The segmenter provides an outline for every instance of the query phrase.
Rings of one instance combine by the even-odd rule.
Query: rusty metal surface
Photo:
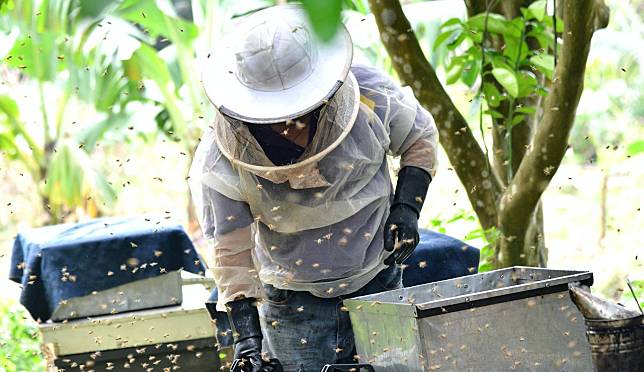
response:
[[[346,300],[345,305],[349,308],[358,351],[362,362],[372,363],[377,371],[488,371],[511,370],[536,371],[592,371],[590,348],[586,337],[583,317],[571,301],[567,291],[567,284],[573,282],[592,284],[592,273],[519,267],[506,269]]]

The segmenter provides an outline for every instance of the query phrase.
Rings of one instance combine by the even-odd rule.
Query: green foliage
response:
[[[630,157],[631,156],[639,155],[644,153],[644,140],[637,140],[637,141],[630,143],[627,147],[627,153]]]
[[[177,44],[188,46],[195,40],[198,35],[198,27],[192,22],[181,19],[177,16],[170,0],[127,0],[122,2],[113,14],[143,27],[150,36],[155,37],[162,36]]]
[[[508,93],[512,97],[517,97],[519,93],[519,85],[517,76],[515,72],[511,69],[504,67],[492,68],[492,74],[501,85]]]
[[[0,13],[9,9],[13,8],[13,0],[0,0]]]
[[[484,241],[485,243],[480,249],[479,272],[484,272],[493,270],[497,268],[495,261],[495,247],[500,233],[494,228],[486,230],[480,228],[471,231],[465,238],[465,240],[478,239]]]
[[[116,192],[93,164],[89,155],[105,135],[124,128],[135,112],[130,108],[134,102],[153,102],[170,114],[166,117],[171,132],[180,137],[188,147],[192,147],[189,124],[202,115],[205,98],[201,92],[195,61],[194,44],[199,36],[198,25],[191,21],[179,18],[169,0],[127,0],[122,2],[71,0],[26,0],[17,3],[0,16],[0,55],[3,64],[27,78],[24,84],[35,87],[34,109],[40,109],[40,121],[36,129],[21,116],[19,105],[8,95],[0,91],[0,149],[27,167],[53,223],[57,221],[67,212],[80,208],[109,206],[116,196]],[[202,22],[212,23],[216,1],[202,4]],[[95,113],[80,120],[76,116],[80,102],[89,105]],[[171,43],[161,51],[154,49],[166,40]],[[153,123],[158,110],[145,120]],[[150,90],[145,85],[144,80],[150,83]]]
[[[574,153],[570,160],[584,164],[599,163],[614,171],[613,164],[620,161],[626,156],[637,156],[641,154],[644,123],[644,92],[641,88],[644,84],[644,39],[642,35],[644,20],[637,12],[637,6],[631,3],[614,1],[610,4],[611,10],[611,21],[607,29],[593,35],[593,42],[587,65],[583,92],[577,111],[576,123],[571,134],[571,143]],[[608,144],[610,150],[605,149]]]
[[[116,200],[116,193],[103,174],[96,169],[87,153],[73,141],[67,141],[58,145],[55,153],[51,158],[47,173],[45,191],[49,198],[50,203],[55,207],[63,205],[84,205],[85,199],[94,199],[110,204]]]
[[[81,7],[89,3],[70,0],[26,0],[15,4],[14,8],[0,16],[0,34],[8,46],[3,45],[4,63],[27,78],[23,85],[34,87],[34,109],[40,110],[40,129],[27,124],[16,101],[7,95],[2,96],[0,110],[0,127],[3,134],[0,148],[25,165],[36,184],[39,195],[48,205],[47,209],[53,222],[58,221],[65,212],[87,205],[87,199],[93,198],[92,206],[107,205],[114,200],[115,192],[92,163],[89,154],[95,146],[84,146],[83,138],[92,138],[92,145],[105,133],[104,128],[94,134],[84,130],[82,137],[77,137],[69,125],[76,123],[76,110],[67,107],[72,99],[85,102],[99,115],[105,115],[108,124],[112,124],[111,119],[120,117],[128,103],[141,98],[136,84],[124,77],[123,62],[146,37],[132,25],[117,19],[100,20],[89,17],[97,8],[86,12]],[[59,177],[74,175],[70,180],[63,180]],[[43,133],[41,137],[32,133]]]
[[[128,73],[139,75],[150,79],[157,87],[161,93],[165,109],[169,112],[169,116],[174,124],[173,129],[180,137],[184,136],[187,130],[187,124],[179,106],[180,99],[177,95],[176,89],[169,69],[166,62],[161,58],[153,48],[147,45],[142,45],[132,56],[132,57],[127,63],[130,68]]]
[[[311,23],[319,38],[324,41],[330,41],[336,33],[341,21],[341,14],[343,2],[342,0],[327,0],[323,1],[315,0],[300,0],[303,6],[309,16]]]
[[[549,78],[547,79],[552,79],[554,71],[554,57],[551,55],[541,53],[530,57],[529,62],[539,71],[545,74]]]
[[[523,15],[513,20],[509,20],[501,15],[493,13],[484,13],[473,16],[465,21],[455,18],[446,21],[441,27],[442,32],[435,40],[434,49],[444,44],[450,49],[455,51],[462,50],[451,57],[448,70],[463,70],[474,61],[478,62],[481,66],[478,71],[486,71],[487,66],[497,81],[504,89],[504,95],[501,99],[509,99],[519,97],[521,92],[532,91],[535,80],[532,71],[534,69],[547,75],[550,79],[554,70],[554,64],[552,56],[538,51],[530,51],[526,42],[526,38],[533,38],[544,42],[543,48],[552,47],[552,41],[554,37],[543,21],[543,12],[545,12],[545,1],[537,1],[527,9],[523,9]],[[460,80],[472,88],[475,82],[468,76],[460,76],[460,79],[448,79],[448,85]]]
[[[476,221],[475,216],[469,211],[461,210],[452,216],[446,219],[444,219],[439,215],[429,221],[431,229],[443,234],[447,234],[447,225],[453,224],[458,222],[467,221],[472,222]]]
[[[368,14],[370,11],[368,5],[367,0],[344,0],[343,4],[342,5],[344,9],[352,10],[364,15]]]
[[[534,1],[528,8],[522,8],[520,16],[510,20],[499,14],[488,12],[475,15],[463,21],[456,18],[450,19],[441,25],[442,33],[435,39],[434,50],[444,44],[454,54],[448,58],[446,84],[453,84],[460,81],[472,89],[478,82],[478,100],[481,112],[490,118],[501,136],[502,146],[504,150],[507,179],[508,184],[512,177],[512,128],[526,122],[528,117],[537,113],[536,106],[528,106],[519,100],[530,96],[547,94],[547,82],[553,78],[554,70],[554,57],[549,53],[554,46],[554,34],[551,26],[552,18],[546,16],[546,0]],[[541,48],[529,48],[528,41],[535,41]],[[481,132],[483,127],[481,115],[480,120]],[[564,23],[558,21],[558,29]]]
[[[481,228],[476,221],[476,217],[471,210],[462,210],[445,220],[439,215],[429,221],[429,227],[433,230],[443,234],[449,234],[451,229],[450,225],[465,223],[468,224],[475,224],[479,227],[472,229],[460,238],[466,243],[480,249],[479,273],[496,269],[493,261],[494,259],[494,248],[498,237],[498,233],[494,228],[486,230]]]
[[[19,305],[6,302],[0,302],[0,371],[7,372],[45,371],[45,363],[40,351],[40,336],[36,327],[30,319],[28,314]]]

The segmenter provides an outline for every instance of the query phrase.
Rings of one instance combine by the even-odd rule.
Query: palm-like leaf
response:
[[[50,201],[53,206],[82,206],[85,201],[91,198],[109,205],[116,199],[116,193],[103,175],[96,169],[87,153],[76,143],[72,140],[66,140],[58,146],[56,151],[52,158],[47,174],[47,183],[45,189]]]

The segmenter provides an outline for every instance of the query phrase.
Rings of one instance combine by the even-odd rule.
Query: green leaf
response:
[[[523,107],[518,107],[515,111],[515,112],[520,113],[529,114],[533,114],[536,112],[536,108],[533,106],[521,106]]]
[[[554,41],[554,36],[552,32],[548,29],[541,23],[533,25],[530,31],[527,32],[526,36],[531,37],[537,40],[539,44],[540,48],[545,49],[553,45]]]
[[[9,10],[11,10],[15,7],[14,6],[13,0],[0,0],[0,14],[1,14]]]
[[[84,125],[83,129],[78,136],[78,142],[83,143],[86,148],[93,148],[95,145],[108,131],[125,127],[128,123],[130,116],[123,112],[120,112],[116,114],[109,113],[100,119],[100,120]]]
[[[322,41],[329,41],[334,37],[341,22],[342,0],[327,0],[323,1],[315,0],[302,0],[302,4],[309,17],[314,30]]]
[[[479,267],[478,270],[479,273],[482,273],[491,271],[495,269],[496,269],[492,263],[488,262],[482,262]]]
[[[434,42],[433,50],[435,51],[439,47],[453,35],[457,30],[452,29],[452,30],[445,31],[438,35]]]
[[[461,79],[468,87],[472,87],[476,81],[480,73],[481,65],[479,60],[471,59],[466,62],[463,69]]]
[[[553,79],[554,69],[554,57],[545,53],[541,53],[533,56],[529,59],[530,63],[539,71],[543,73],[549,79]]]
[[[492,69],[492,74],[496,79],[512,97],[517,97],[519,92],[519,88],[518,81],[516,75],[512,70],[505,68],[500,67]]]
[[[140,48],[134,53],[131,59],[127,63],[137,67],[144,76],[154,81],[163,96],[163,104],[169,113],[174,125],[173,130],[178,137],[183,137],[188,129],[188,125],[180,109],[180,99],[177,95],[176,90],[169,68],[165,62],[152,47],[142,43]]]
[[[494,84],[488,83],[484,83],[483,87],[484,95],[485,93],[485,98],[489,106],[493,108],[498,107],[500,103],[503,99],[503,97]]]
[[[162,36],[170,40],[174,43],[186,46],[191,46],[193,41],[198,35],[198,27],[193,23],[179,18],[175,13],[172,4],[166,0],[125,0],[118,8],[115,14],[140,25],[146,29],[153,37]]]
[[[356,11],[360,13],[361,14],[365,15],[369,14],[369,8],[367,4],[366,5],[366,0],[345,0],[344,3],[344,7],[347,9],[351,9]]]
[[[639,140],[629,144],[626,149],[627,155],[632,156],[640,155],[640,154],[644,153],[644,140]]]
[[[52,31],[44,31],[39,33],[30,35],[23,35],[17,40],[9,54],[12,58],[7,61],[8,65],[19,70],[26,75],[41,81],[50,81],[55,78],[57,68],[60,64],[57,58],[57,39],[59,35]]]
[[[103,175],[99,173],[93,165],[90,157],[78,144],[71,140],[66,140],[59,145],[51,159],[47,174],[47,183],[44,190],[53,205],[64,206],[71,208],[82,206],[85,200],[90,196],[110,205],[116,198],[116,194]]]
[[[102,14],[109,5],[115,3],[111,0],[80,0],[80,15],[84,17],[95,18]]]
[[[547,15],[546,10],[547,1],[545,0],[538,0],[534,2],[528,7],[529,14],[534,18],[540,22],[542,22],[546,16]]]
[[[446,78],[446,82],[448,85],[454,83],[459,80],[459,79],[464,68],[464,63],[461,62],[463,61],[457,60],[455,61],[453,60],[449,67],[447,71]]]
[[[512,37],[519,38],[521,35],[521,30],[509,21],[502,15],[494,13],[489,13],[487,20],[487,31],[491,33],[502,35],[505,37]],[[480,13],[468,19],[465,24],[474,30],[483,33],[485,28],[486,18],[486,13]]]
[[[556,21],[557,23],[556,32],[560,33],[564,31],[564,23],[562,19],[558,17],[556,17]],[[553,26],[553,18],[552,16],[548,16],[544,18],[544,23],[550,28],[554,27]]]
[[[15,100],[13,100],[10,96],[6,95],[0,95],[0,111],[2,112],[10,118],[16,119],[20,116],[18,106]]]
[[[124,76],[121,68],[104,57],[98,56],[94,56],[94,58],[87,58],[83,56],[80,62],[87,66],[86,68],[69,68],[69,85],[74,88],[74,92],[78,98],[93,105],[98,111],[105,112],[112,111],[113,107],[123,103],[131,99],[128,90],[128,81]]]
[[[18,145],[15,140],[17,138],[13,134],[7,131],[0,131],[0,150],[4,152],[11,160],[15,159],[17,154],[19,150]]]
[[[483,114],[486,114],[490,116],[495,119],[501,119],[505,117],[504,115],[497,111],[492,109],[488,109],[483,112]]]
[[[512,122],[510,124],[511,127],[513,127],[520,123],[525,119],[525,115],[516,115],[512,118]]]
[[[512,61],[517,61],[517,60],[521,61],[525,59],[529,51],[529,48],[526,42],[516,38],[506,38],[505,41],[505,45],[503,51],[503,55],[510,59]]]
[[[467,36],[466,32],[461,32],[455,39],[447,44],[447,49],[452,50],[456,49],[459,45],[460,46],[467,37]]]
[[[458,18],[451,18],[442,24],[440,27],[441,30],[448,27],[456,25],[462,25],[462,21]]]
[[[519,84],[518,97],[526,97],[532,95],[534,91],[538,84],[536,77],[530,72],[526,71],[520,71],[517,75],[516,73],[518,84]]]
[[[497,52],[489,52],[491,53],[486,53],[489,58],[489,60],[491,60],[493,68],[502,68],[510,70],[514,70],[513,69],[508,58]]]
[[[536,90],[536,93],[541,96],[544,97],[545,97],[549,94],[549,90],[545,87],[541,86],[538,86]]]
[[[144,75],[144,76],[153,80],[162,88],[174,89],[170,72],[166,63],[153,48],[143,43],[140,48],[133,54],[131,59],[126,63],[133,64],[141,69],[138,71]]]

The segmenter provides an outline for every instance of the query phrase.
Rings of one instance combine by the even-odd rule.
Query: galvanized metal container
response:
[[[586,319],[587,333],[592,352],[592,356],[596,371],[600,372],[607,371],[644,371],[644,314],[633,318],[613,320],[600,320]]]
[[[349,310],[360,362],[371,363],[377,371],[499,371],[503,370],[546,371],[589,371],[593,369],[583,316],[572,302],[568,293],[568,284],[575,282],[590,286],[593,278],[590,272],[556,270],[524,267],[515,267],[345,300],[344,304]]]

